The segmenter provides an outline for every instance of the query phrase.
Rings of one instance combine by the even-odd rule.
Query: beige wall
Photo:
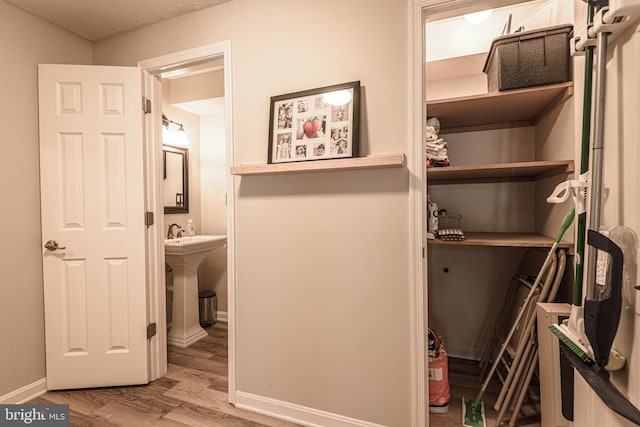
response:
[[[0,173],[0,197],[2,201],[2,245],[0,251],[0,299],[2,306],[0,313],[0,340],[3,344],[0,353],[0,397],[45,377],[43,294],[41,253],[42,249],[40,217],[37,82],[37,63],[67,63],[88,64],[92,63],[92,47],[90,43],[0,1],[0,50],[3,56],[0,74],[3,90],[0,114],[3,120],[3,136],[0,140],[4,160]]]
[[[172,89],[170,103],[173,104],[197,100],[224,97],[224,70],[218,70],[209,72],[197,74],[188,77],[171,79],[171,85]]]
[[[201,116],[201,162],[200,166],[201,176],[201,223],[199,233],[205,234],[228,235],[226,205],[225,201],[227,172],[226,163],[225,114],[213,114]],[[217,311],[228,313],[227,294],[227,250],[217,250],[207,256],[201,265],[198,273],[200,290],[215,290],[217,297]]]
[[[386,425],[410,425],[408,230],[408,177],[406,169],[236,178],[237,272],[237,390]],[[361,154],[407,151],[408,2],[393,0],[364,1],[298,1],[294,7],[287,0],[261,1],[237,0],[95,44],[95,63],[132,65],[141,60],[224,40],[232,42],[235,164],[266,162],[270,96],[360,79],[363,89]]]

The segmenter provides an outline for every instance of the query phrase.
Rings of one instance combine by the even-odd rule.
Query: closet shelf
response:
[[[286,174],[350,170],[369,169],[396,168],[404,167],[406,163],[406,157],[404,153],[391,153],[389,154],[379,154],[360,157],[322,160],[268,164],[247,164],[236,166],[231,168],[231,174],[240,176],[257,175]]]
[[[466,239],[462,241],[450,241],[435,239],[427,241],[429,245],[473,246],[510,247],[545,248],[549,248],[553,245],[554,239],[543,235],[528,233],[481,232],[465,232]],[[567,249],[571,255],[573,252],[573,244],[566,241],[561,241],[557,247]]]
[[[427,117],[438,117],[440,123],[440,133],[445,134],[485,130],[509,128],[535,125],[546,115],[573,95],[573,81],[555,84],[498,92],[494,92],[478,95],[427,101]]]
[[[445,184],[456,184],[490,182],[517,181],[533,181],[552,176],[574,172],[575,168],[573,160],[560,160],[558,161],[538,161],[500,164],[474,165],[439,167],[427,168],[427,182],[430,185]]]

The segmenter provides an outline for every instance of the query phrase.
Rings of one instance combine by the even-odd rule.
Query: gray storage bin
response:
[[[494,39],[483,70],[487,75],[488,91],[492,92],[565,82],[570,80],[570,67],[569,34],[574,26],[567,24],[502,36]]]
[[[213,291],[200,291],[199,294],[199,319],[200,325],[204,328],[209,327],[216,323],[217,301],[216,293]]]

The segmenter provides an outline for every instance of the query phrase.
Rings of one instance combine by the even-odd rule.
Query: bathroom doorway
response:
[[[216,250],[204,260],[198,271],[199,289],[216,291],[218,303],[218,321],[228,321],[229,402],[235,403],[235,358],[234,311],[235,303],[234,282],[234,182],[228,171],[233,163],[232,111],[230,42],[222,42],[143,61],[138,64],[154,77],[154,119],[161,123],[163,114],[168,120],[182,125],[187,134],[189,158],[188,212],[164,213],[161,205],[156,220],[165,239],[169,224],[177,223],[185,229],[188,219],[192,219],[196,226],[196,234],[223,234],[227,236],[226,250]],[[150,304],[156,312],[158,320],[165,318],[166,306],[164,252],[160,253],[162,260],[156,269],[162,289],[158,289],[157,296],[150,296]],[[166,370],[166,322],[159,322],[157,332],[165,338],[158,340],[158,348],[151,352],[151,364],[157,363],[160,367],[159,371]],[[159,136],[154,144],[157,151],[161,156],[162,140]],[[163,199],[163,182],[156,186],[159,200]],[[163,175],[160,169],[156,181],[163,181]]]

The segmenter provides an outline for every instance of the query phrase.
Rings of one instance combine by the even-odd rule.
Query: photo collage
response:
[[[353,100],[341,106],[331,105],[325,101],[322,94],[318,94],[305,97],[281,101],[274,104],[273,139],[271,158],[272,163],[346,157],[352,157],[352,133],[350,117],[353,113]]]

